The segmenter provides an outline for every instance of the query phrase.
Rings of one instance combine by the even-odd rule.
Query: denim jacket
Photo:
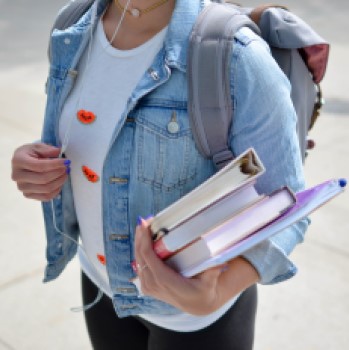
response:
[[[212,162],[202,157],[195,146],[188,119],[186,69],[188,38],[196,17],[207,1],[199,0],[177,0],[176,5],[163,46],[129,98],[121,118],[115,127],[113,138],[104,162],[102,181],[103,236],[108,275],[115,309],[120,317],[141,313],[174,314],[179,311],[171,306],[149,297],[139,297],[136,287],[129,280],[135,276],[130,264],[134,259],[134,236],[137,217],[155,214],[197,186],[215,172]],[[234,112],[234,121],[229,134],[231,147],[234,154],[238,154],[250,147],[254,147],[266,168],[266,173],[259,179],[257,191],[268,193],[286,184],[296,191],[304,187],[303,172],[295,126],[296,118],[290,97],[290,84],[270,55],[267,45],[248,29],[241,29],[235,38],[231,59],[231,90]],[[96,0],[91,9],[73,26],[63,31],[54,30],[51,39],[51,62],[47,84],[47,103],[42,137],[42,141],[59,147],[58,126],[62,107],[74,84],[78,71],[78,62],[87,46],[91,33],[107,4],[107,0]],[[55,279],[76,254],[77,246],[74,242],[58,232],[58,229],[75,240],[79,240],[79,226],[76,216],[71,186],[69,179],[65,184],[60,195],[51,202],[43,203],[43,208],[47,240],[47,265],[44,282]],[[259,271],[261,283],[270,284],[282,281],[294,275],[297,269],[287,256],[298,243],[302,241],[308,220],[303,220],[283,232],[251,249],[243,255]],[[179,128],[168,127],[174,115]]]

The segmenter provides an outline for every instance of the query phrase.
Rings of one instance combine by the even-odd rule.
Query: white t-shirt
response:
[[[71,160],[71,179],[76,210],[81,232],[81,240],[89,262],[93,265],[99,280],[108,281],[105,265],[101,264],[104,254],[102,212],[102,181],[88,181],[81,167],[88,167],[84,170],[101,178],[104,160],[109,148],[116,124],[125,108],[127,100],[146,70],[151,64],[155,56],[162,46],[166,32],[166,28],[150,40],[137,48],[130,50],[117,50],[110,45],[105,35],[102,22],[99,21],[91,46],[84,54],[79,69],[80,73],[77,78],[76,85],[65,103],[60,121],[60,139],[64,140],[68,132],[67,148],[65,152],[67,158]],[[96,119],[92,122],[85,118],[85,123],[80,121],[77,113],[82,110],[93,113]]]
[[[103,164],[110,145],[117,122],[125,108],[127,101],[144,73],[150,66],[163,44],[168,28],[164,29],[147,42],[136,48],[129,50],[119,50],[111,46],[106,37],[101,19],[90,47],[85,53],[79,67],[80,74],[77,78],[75,86],[68,98],[63,109],[59,127],[59,134],[61,141],[68,140],[65,154],[71,161],[71,178],[76,211],[81,233],[81,238],[83,249],[79,249],[79,254],[81,266],[86,275],[107,295],[112,296],[105,265],[104,254],[102,212],[102,188],[101,181],[95,180],[102,177]],[[207,326],[219,318],[236,300],[232,300],[225,306],[209,316],[197,317],[185,313],[173,316],[147,315],[139,315],[145,319],[159,326],[178,331],[193,331]]]

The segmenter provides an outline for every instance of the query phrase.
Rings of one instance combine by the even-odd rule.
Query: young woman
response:
[[[78,251],[82,269],[82,292],[85,307],[95,300],[94,306],[85,310],[87,326],[94,349],[218,349],[252,349],[256,306],[256,283],[271,284],[285,280],[295,274],[296,268],[287,256],[303,237],[308,222],[302,221],[276,237],[261,244],[223,266],[209,270],[191,279],[184,278],[165,265],[152,251],[149,220],[139,218],[154,214],[187,193],[213,174],[215,170],[211,161],[203,158],[197,150],[190,129],[187,110],[187,85],[186,69],[188,37],[199,13],[210,1],[189,0],[96,0],[90,9],[76,24],[64,31],[54,30],[51,40],[51,64],[47,87],[47,107],[41,143],[20,146],[13,155],[13,178],[26,197],[42,201],[47,235],[47,265],[45,280],[49,281],[56,278]],[[290,85],[271,57],[266,44],[245,27],[236,34],[231,59],[231,90],[234,109],[234,123],[230,131],[231,148],[236,155],[250,147],[255,148],[267,170],[258,183],[258,190],[269,192],[284,185],[298,191],[304,185],[300,154],[294,125],[296,120],[290,97]],[[131,281],[136,275],[131,264],[137,260],[142,295]],[[102,300],[95,301],[99,289],[103,291]]]

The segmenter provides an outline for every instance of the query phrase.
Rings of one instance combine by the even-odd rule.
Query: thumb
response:
[[[42,143],[37,143],[39,144],[34,144],[33,151],[33,152],[37,158],[56,158],[60,155],[61,149],[61,148]]]

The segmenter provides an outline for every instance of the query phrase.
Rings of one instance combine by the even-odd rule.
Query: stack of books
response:
[[[247,250],[305,217],[343,191],[346,184],[346,180],[331,180],[295,194],[287,185],[270,194],[257,193],[255,186],[257,180],[266,171],[255,150],[250,148],[198,187],[155,216],[151,224],[155,252],[170,266],[186,277],[193,276],[209,268],[223,263],[241,254]]]

